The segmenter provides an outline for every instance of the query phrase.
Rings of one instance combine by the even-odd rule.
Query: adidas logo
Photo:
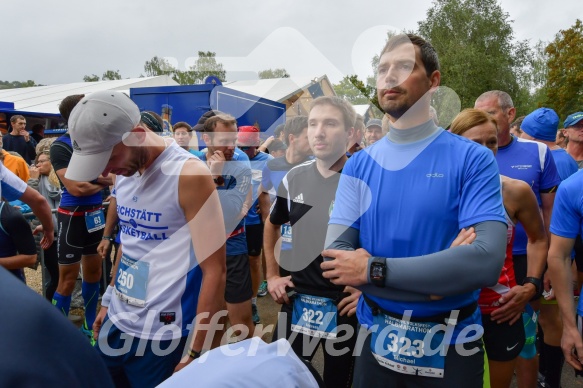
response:
[[[293,202],[298,203],[304,204],[303,194],[304,193],[300,194],[293,199]]]
[[[81,149],[78,145],[76,141],[75,142],[74,140],[72,145],[74,150],[79,151],[81,151]]]

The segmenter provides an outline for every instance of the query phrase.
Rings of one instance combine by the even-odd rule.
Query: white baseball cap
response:
[[[122,141],[125,134],[130,132],[140,123],[140,111],[136,104],[124,93],[116,91],[99,91],[91,94],[80,100],[71,113],[68,122],[70,135],[73,148],[73,155],[65,175],[67,179],[78,181],[91,181],[97,178],[104,170],[109,160],[113,147]]]

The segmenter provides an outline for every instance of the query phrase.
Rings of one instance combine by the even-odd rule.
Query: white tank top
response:
[[[163,152],[141,176],[137,174],[131,177],[117,176],[114,192],[117,202],[123,256],[116,276],[116,283],[108,311],[109,320],[122,331],[132,334],[139,338],[165,340],[186,336],[195,316],[202,277],[202,273],[197,264],[187,223],[179,203],[178,190],[179,176],[185,161],[196,157],[181,148],[172,140]]]

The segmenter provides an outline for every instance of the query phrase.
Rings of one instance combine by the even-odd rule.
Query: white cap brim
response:
[[[65,178],[75,181],[91,182],[97,178],[104,170],[108,162],[112,152],[112,148],[101,153],[93,154],[79,154],[74,152],[66,171]]]

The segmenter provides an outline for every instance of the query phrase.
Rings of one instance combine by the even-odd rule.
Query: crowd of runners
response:
[[[69,125],[66,135],[37,142],[27,136],[25,117],[12,116],[9,144],[17,144],[33,163],[29,178],[12,174],[19,162],[6,159],[0,167],[2,198],[28,205],[42,224],[33,233],[44,233],[41,243],[50,280],[46,286],[48,303],[29,312],[31,319],[46,319],[73,339],[62,340],[68,347],[45,366],[87,360],[93,381],[83,381],[83,373],[60,372],[59,367],[33,375],[39,381],[59,378],[72,384],[147,387],[194,379],[208,386],[257,386],[258,378],[264,385],[348,387],[509,387],[514,376],[519,387],[559,387],[564,360],[577,371],[583,371],[583,306],[574,307],[583,272],[583,172],[583,111],[568,115],[559,130],[560,117],[551,109],[540,108],[517,119],[511,96],[502,91],[485,91],[449,125],[442,124],[430,101],[441,80],[439,57],[430,43],[412,34],[393,36],[380,53],[377,80],[378,99],[384,118],[364,120],[345,99],[322,96],[312,101],[308,115],[291,117],[266,140],[255,125],[243,125],[227,112],[208,110],[193,127],[184,121],[173,125],[173,138],[163,137],[163,121],[155,112],[141,112],[125,93],[110,91],[68,96],[60,103],[60,113]],[[0,264],[19,278],[9,289],[24,286],[23,268],[36,261],[36,248],[31,228],[18,209],[3,201],[0,207]],[[81,270],[85,314],[80,331],[87,339],[79,343],[64,316],[69,315],[73,290]],[[13,324],[2,336],[27,343],[21,353],[39,347],[47,356],[61,339],[58,329],[30,345],[23,328]],[[256,298],[269,295],[282,308],[275,326],[263,326]],[[5,313],[16,313],[21,303],[30,304],[27,292],[9,297]],[[324,365],[321,377],[310,365],[319,344],[323,349]],[[278,353],[254,337],[272,338]],[[102,273],[103,261],[112,262],[111,273]],[[99,287],[103,277],[111,282],[105,290]],[[16,369],[0,376],[5,383]],[[105,214],[102,204],[106,196],[109,206]]]

